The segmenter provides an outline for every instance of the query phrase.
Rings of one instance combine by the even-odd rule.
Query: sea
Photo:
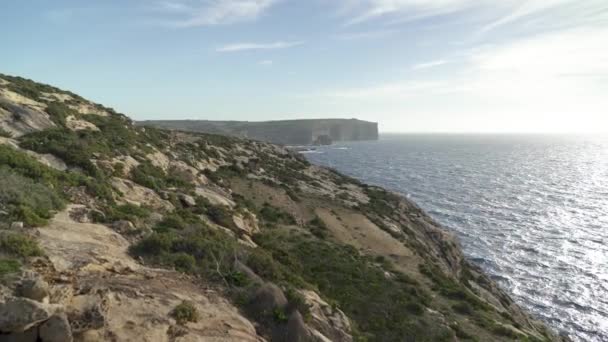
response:
[[[311,162],[333,168],[367,183],[378,185],[407,196],[458,237],[468,259],[480,266],[523,307],[558,332],[576,341],[608,341],[608,136],[546,135],[499,135],[383,134],[379,141],[341,143],[317,148],[305,154]]]

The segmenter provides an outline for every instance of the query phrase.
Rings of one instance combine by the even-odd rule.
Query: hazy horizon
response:
[[[379,122],[381,132],[412,133],[608,133],[608,5],[602,0],[506,0],[499,3],[487,0],[314,0],[300,3],[294,0],[112,0],[100,2],[26,0],[5,2],[0,18],[0,36],[6,53],[0,55],[1,73],[16,75],[55,85],[114,108],[137,120],[172,119],[261,121],[326,117],[358,119]]]

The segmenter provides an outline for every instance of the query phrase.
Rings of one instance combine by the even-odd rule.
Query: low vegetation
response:
[[[183,325],[187,324],[189,322],[198,322],[199,318],[199,314],[196,308],[192,302],[184,301],[177,306],[176,306],[174,310],[171,312],[171,316],[175,319],[178,324]]]
[[[0,250],[4,253],[14,257],[25,258],[38,256],[42,256],[43,252],[38,245],[35,240],[23,234],[14,232],[0,232]]]
[[[21,264],[18,260],[14,259],[0,258],[0,280],[5,276],[19,272],[21,268]]]

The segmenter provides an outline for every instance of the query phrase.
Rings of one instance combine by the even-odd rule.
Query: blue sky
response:
[[[381,131],[422,132],[593,132],[608,131],[608,1],[604,0],[160,0],[107,0],[103,1],[59,0],[4,0],[0,14],[0,72],[22,76],[66,88],[139,119],[258,120],[329,117],[358,118],[380,122]]]

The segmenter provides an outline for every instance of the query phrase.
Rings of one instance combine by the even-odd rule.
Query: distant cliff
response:
[[[339,141],[378,140],[378,123],[352,119],[310,119],[308,120],[292,120],[257,122],[231,121],[170,120],[137,122],[139,125],[150,126],[161,128],[197,132],[221,134],[240,137],[286,145],[324,145]]]

